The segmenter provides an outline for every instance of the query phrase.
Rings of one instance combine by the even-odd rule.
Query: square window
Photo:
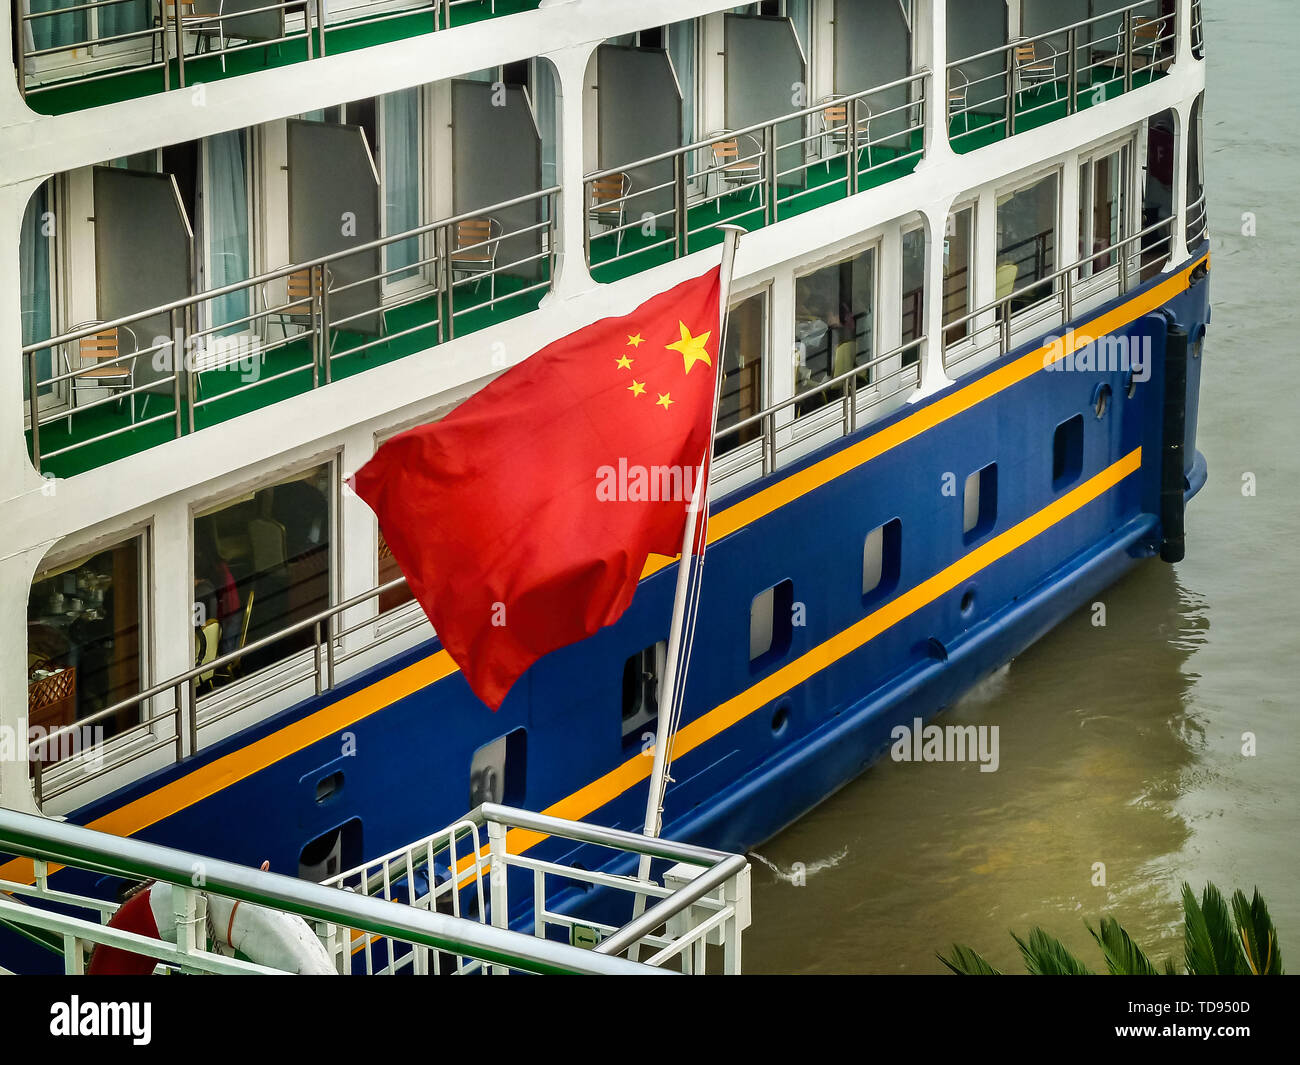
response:
[[[1053,439],[1053,489],[1059,489],[1076,481],[1080,476],[1082,469],[1082,459],[1084,420],[1082,415],[1076,415],[1056,426]]]
[[[964,510],[963,531],[966,542],[970,543],[986,534],[993,527],[996,517],[996,502],[997,486],[996,463],[992,463],[966,477],[964,489]]]
[[[750,659],[752,664],[765,664],[785,654],[789,649],[792,639],[793,617],[793,584],[787,579],[755,596],[751,604],[750,631]]]
[[[901,521],[896,518],[869,532],[864,542],[862,584],[862,593],[864,597],[880,595],[892,590],[896,586],[899,573],[901,538]]]

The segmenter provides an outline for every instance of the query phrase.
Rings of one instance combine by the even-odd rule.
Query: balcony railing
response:
[[[1161,14],[1160,0],[1143,0],[1123,8],[964,58],[948,64],[947,87],[950,142],[960,154],[1077,112],[1152,81],[1164,73],[1174,58],[1176,37],[1174,14]]]
[[[1061,269],[1035,277],[1022,286],[965,315],[945,323],[949,333],[967,330],[945,347],[944,367],[953,378],[972,371],[994,358],[1011,353],[1020,334],[1040,335],[1048,322],[1055,321],[1064,326],[1075,318],[1081,297],[1094,300],[1127,293],[1136,284],[1151,279],[1168,261],[1172,252],[1175,219],[1171,217],[1152,224],[1106,248],[1099,249]],[[1026,244],[1041,244],[1043,235]]]
[[[29,395],[31,459],[36,469],[67,475],[101,465],[387,361],[420,351],[466,332],[534,309],[553,277],[557,186],[430,224],[109,321],[91,323],[23,347]],[[482,221],[535,203],[540,221],[504,229],[495,223],[486,239],[466,239],[465,233],[480,233]],[[82,342],[94,343],[100,337],[110,354],[74,366]],[[385,282],[416,275],[425,279],[401,294],[385,293]],[[384,268],[387,250],[401,248],[401,265]],[[66,407],[49,409],[50,392],[67,396]],[[115,371],[115,387],[104,387],[105,370]],[[84,392],[103,392],[85,404],[76,400]],[[50,362],[47,374],[39,373],[42,356]]]
[[[18,43],[17,70],[19,90],[34,109],[47,113],[63,113],[245,73],[431,32],[506,13],[535,9],[539,0],[364,0],[346,7],[317,0],[75,0],[37,10],[31,0],[14,0],[13,13]]]
[[[589,174],[583,181],[587,215],[586,254],[596,280],[609,281],[721,242],[723,225],[738,224],[750,229],[773,224],[911,172],[922,158],[926,70],[850,96],[836,97],[756,125],[716,133],[684,147]],[[593,234],[592,221],[602,226]]]

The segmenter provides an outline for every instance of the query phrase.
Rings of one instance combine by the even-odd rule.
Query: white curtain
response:
[[[37,50],[77,44],[87,40],[87,12],[83,10],[70,12],[66,14],[35,19],[27,23],[31,35],[27,41],[28,47]],[[30,13],[35,14],[79,5],[82,0],[28,0],[24,7]]]
[[[381,97],[381,140],[385,236],[415,229],[420,223],[420,121],[419,90],[413,88]],[[385,246],[385,271],[399,270],[387,276],[388,284],[417,275],[418,267],[402,270],[419,259],[420,238],[416,237]]]
[[[208,273],[206,288],[217,288],[246,279],[249,275],[249,207],[247,187],[247,144],[244,131],[238,130],[213,136],[204,142],[206,164],[203,189],[204,209],[204,240],[207,256]],[[248,290],[237,290],[209,303],[210,325],[221,325],[242,318],[251,312]],[[237,329],[249,328],[245,323]]]
[[[696,138],[696,97],[697,93],[696,50],[696,25],[694,21],[685,21],[668,26],[668,50],[682,93],[682,145],[692,143]]]
[[[148,28],[151,20],[150,0],[123,0],[123,2],[98,9],[98,25],[97,38],[111,37]],[[121,42],[122,45],[139,45],[147,42],[147,38],[139,37],[130,42]]]
[[[786,7],[786,13],[791,20],[805,58],[811,68],[812,60],[812,23],[811,0],[787,0]]]
[[[30,199],[23,217],[20,239],[20,301],[21,335],[23,345],[50,338],[52,329],[52,314],[50,280],[50,237],[45,234],[46,213],[49,209],[48,188],[48,184],[41,186]],[[49,379],[52,368],[52,352],[48,348],[36,354],[37,381]],[[27,381],[28,360],[23,357],[24,399],[30,394]]]

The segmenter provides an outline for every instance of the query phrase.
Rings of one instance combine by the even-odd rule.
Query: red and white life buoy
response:
[[[249,903],[207,895],[208,919],[216,943],[214,949],[239,953],[255,963],[292,974],[323,975],[336,973],[323,946],[302,918]],[[109,927],[167,941],[176,941],[176,922],[171,885],[157,881],[125,902],[109,922]],[[157,962],[152,958],[108,945],[99,945],[94,951],[87,972],[92,975],[146,975],[152,973]]]

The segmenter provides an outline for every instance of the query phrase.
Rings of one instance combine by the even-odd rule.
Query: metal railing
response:
[[[683,147],[598,171],[584,177],[585,249],[588,264],[597,268],[657,251],[678,259],[714,242],[700,239],[728,224],[769,225],[807,209],[809,197],[833,195],[837,198],[853,195],[887,168],[919,160],[923,154],[925,91],[928,69],[904,78],[850,95],[836,97],[759,124],[718,132]],[[613,197],[596,197],[597,182],[648,172],[648,184]],[[592,218],[617,216],[618,222],[592,234]],[[827,113],[844,109],[843,121],[827,119]],[[625,251],[623,245],[639,236],[647,238]],[[713,150],[728,144],[729,155]]]
[[[1189,249],[1199,247],[1208,237],[1208,207],[1206,194],[1203,190],[1200,196],[1189,204],[1187,208],[1187,220],[1186,239]]]
[[[96,946],[114,947],[154,959],[160,973],[267,974],[284,971],[229,956],[208,917],[209,900],[246,903],[302,918],[315,933],[341,974],[383,972],[383,968],[353,962],[353,942],[362,941],[371,959],[379,942],[395,961],[387,971],[480,973],[667,974],[666,961],[689,950],[692,956],[678,967],[688,973],[703,955],[703,941],[722,939],[728,971],[739,971],[741,933],[748,924],[748,865],[742,857],[485,803],[446,832],[428,839],[472,837],[476,848],[464,855],[480,904],[474,914],[441,912],[439,901],[457,894],[454,884],[444,897],[410,892],[395,906],[398,892],[340,890],[339,878],[319,884],[0,807],[0,852],[32,860],[32,877],[0,880],[0,920],[62,955],[65,974],[84,973],[89,952]],[[510,929],[506,874],[509,868],[535,868],[535,876],[574,874],[578,870],[506,854],[506,827],[516,827],[607,848],[619,856],[649,854],[699,872],[677,889],[609,874],[592,883],[662,899],[640,920],[619,929],[589,924],[609,936],[595,951]],[[119,904],[51,886],[52,865],[133,881],[153,881],[171,885],[177,921],[175,942],[106,927]],[[640,942],[660,948],[645,965],[617,955]],[[421,848],[413,843],[406,874],[414,885]],[[545,901],[533,908],[551,925],[566,918],[547,909]],[[645,924],[651,918],[678,931],[657,937]],[[485,862],[477,845],[481,832],[489,838]],[[455,965],[443,968],[443,957],[455,959]]]
[[[920,357],[927,339],[922,336],[888,352],[871,358],[845,372],[803,390],[752,415],[730,424],[715,434],[715,441],[744,435],[744,429],[757,426],[762,443],[757,461],[763,475],[771,474],[779,467],[781,454],[803,444],[807,434],[797,434],[794,430],[801,422],[815,424],[811,435],[818,435],[831,426],[828,420],[824,425],[816,416],[839,403],[841,415],[836,422],[845,437],[856,431],[863,422],[863,413],[870,413],[890,399],[919,386]],[[780,416],[792,409],[794,414],[784,419]],[[913,352],[917,356],[910,361],[904,357]],[[729,450],[745,446],[746,441]]]
[[[1176,35],[1174,14],[1162,14],[1159,0],[1143,0],[1137,3],[948,63],[947,75],[949,132],[954,148],[993,125],[1002,126],[1007,136],[1014,135],[1024,119],[1064,105],[1067,116],[1104,99],[1116,84],[1126,93],[1134,87],[1135,75],[1160,73],[1174,59]],[[1033,47],[1033,63],[1018,61],[1017,51]],[[979,116],[987,121],[972,123],[972,116]]]
[[[1095,250],[1065,267],[1034,278],[1010,292],[946,324],[946,330],[966,326],[966,334],[945,346],[944,368],[955,376],[975,369],[983,360],[1008,354],[1013,349],[1017,320],[1037,330],[1044,320],[1058,314],[1060,325],[1066,325],[1075,317],[1077,300],[1081,294],[1094,299],[1103,293],[1123,295],[1136,283],[1145,281],[1168,261],[1173,250],[1174,216],[1152,224],[1106,248]]]
[[[1202,0],[1191,0],[1191,44],[1193,55],[1198,59],[1203,59],[1205,55],[1205,45]]]
[[[228,12],[219,0],[209,0],[214,10],[177,14],[177,6],[168,0],[89,0],[43,11],[30,11],[27,0],[14,0],[13,11],[19,49],[16,64],[20,94],[29,99],[70,84],[85,84],[151,71],[161,71],[163,91],[172,88],[173,72],[179,88],[188,85],[186,64],[202,56],[220,61],[224,73],[225,57],[256,49],[280,48],[289,43],[303,43],[307,60],[327,54],[326,32],[429,13],[429,32],[451,28],[454,8],[487,7],[495,15],[495,0],[418,0],[394,8],[389,0],[376,0],[370,5],[384,10],[368,11],[364,5],[331,14],[325,0],[274,0]],[[118,32],[99,13],[107,8],[139,10],[150,25]],[[257,37],[244,37],[251,29],[248,19],[279,13],[279,33],[265,37],[265,19],[256,26]],[[198,38],[205,51],[185,54],[185,35]],[[37,48],[36,35],[47,26],[51,38],[65,38]],[[80,24],[69,31],[49,20],[75,18]]]
[[[312,389],[331,382],[337,364],[403,338],[423,334],[429,347],[457,336],[457,324],[465,315],[549,289],[554,274],[556,198],[560,187],[554,187],[421,226],[302,263],[295,264],[116,319],[93,323],[23,347],[27,380],[32,463],[39,473],[44,463],[148,426],[170,423],[172,439],[196,431],[198,414],[234,398],[291,378]],[[171,327],[142,346],[94,362],[57,372],[58,359],[50,359],[51,372],[43,378],[38,371],[41,352],[66,352],[80,340],[123,327],[147,338],[163,320]],[[457,227],[463,222],[494,217],[504,211],[535,203],[542,221],[516,226],[470,244],[457,241]],[[74,437],[73,421],[111,405],[118,409],[139,397],[141,418],[123,416],[119,425],[83,439]],[[86,404],[74,403],[77,381],[94,384],[105,366],[131,371],[129,388],[98,388],[106,394]],[[347,328],[423,302],[415,323],[391,332]],[[346,281],[336,279],[331,266],[348,259],[351,272],[369,251],[380,265]],[[42,448],[41,428],[66,419],[69,440],[52,449]],[[383,295],[386,279],[415,274],[428,280],[401,295]],[[203,383],[217,373],[239,372],[242,383],[203,396]],[[411,240],[417,245],[415,258],[385,268],[386,251]],[[41,393],[50,389],[68,393],[68,406],[39,409]],[[268,354],[282,352],[285,365],[263,374]],[[497,294],[496,281],[510,275],[525,283]],[[150,398],[170,404],[163,413],[146,416]],[[288,293],[293,275],[304,281],[304,296]],[[142,384],[137,369],[144,363],[157,372]],[[332,305],[346,299],[352,306],[347,313],[332,313]],[[354,342],[335,350],[340,335],[352,335]],[[498,257],[497,250],[514,248],[517,255]],[[474,288],[477,297],[467,303],[466,288]]]
[[[572,942],[583,936],[601,940],[594,952],[613,957],[645,947],[652,952],[646,964],[658,968],[676,959],[682,971],[700,975],[708,972],[707,944],[721,946],[723,973],[740,972],[742,933],[749,924],[748,864],[740,856],[486,803],[458,823],[324,881],[325,886],[503,928],[520,919],[539,940],[561,931]],[[482,972],[481,959],[438,953],[391,936],[377,936],[343,923],[329,930],[327,945],[339,971],[358,969],[368,975]],[[509,853],[506,835],[513,828],[600,849],[582,866]],[[662,885],[607,870],[622,855],[645,855],[675,864]],[[639,918],[622,927],[610,924],[583,904],[598,897],[602,914],[620,910],[631,914],[636,897],[658,900]],[[509,893],[511,869],[528,871],[531,890],[522,899]],[[671,879],[682,880],[682,887],[670,886]],[[570,902],[558,909],[567,892]]]

